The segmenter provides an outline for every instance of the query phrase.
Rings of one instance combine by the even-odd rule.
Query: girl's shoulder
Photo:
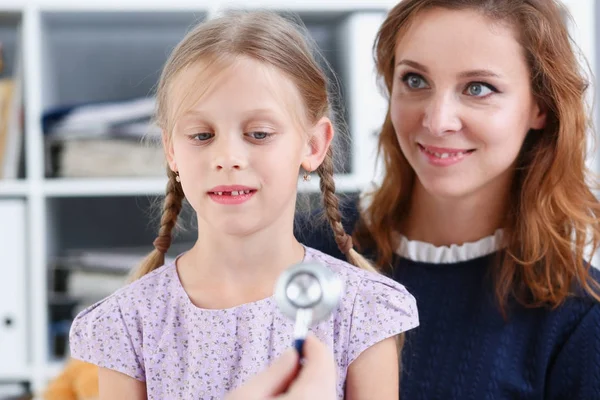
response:
[[[90,312],[96,309],[109,307],[117,303],[122,305],[123,307],[128,308],[137,304],[164,298],[164,294],[173,292],[173,288],[177,283],[177,275],[174,262],[169,262],[134,281],[127,284],[109,296],[93,305],[81,312],[82,315]]]
[[[351,363],[367,348],[384,339],[392,337],[412,329],[419,325],[419,319],[416,301],[412,294],[401,284],[381,274],[360,269],[346,262],[328,255],[318,250],[307,247],[305,261],[316,262],[324,265],[329,268],[341,278],[344,287],[337,311],[334,315],[334,325],[348,328],[348,337],[343,341],[349,345],[345,350],[347,357],[347,366]]]
[[[401,284],[384,275],[364,270],[349,263],[337,257],[332,256],[318,249],[305,245],[306,253],[305,261],[316,262],[324,265],[333,271],[346,283],[352,286],[361,282],[371,282],[380,284],[401,291],[407,290]]]
[[[305,260],[319,263],[328,267],[340,277],[344,286],[343,295],[341,301],[343,306],[354,309],[366,306],[373,301],[378,302],[379,306],[388,309],[400,310],[405,319],[407,326],[413,327],[418,325],[418,317],[416,301],[413,295],[400,283],[382,274],[361,269],[347,262],[310,247],[306,247],[306,256]]]
[[[140,324],[148,309],[156,313],[159,309],[164,309],[173,293],[177,283],[177,275],[174,263],[168,263],[117,290],[112,294],[79,312],[73,321],[71,329],[71,337],[74,333],[87,331],[91,327],[99,326],[112,323],[109,321],[121,320],[128,325]]]
[[[141,361],[143,357],[143,327],[149,324],[155,324],[165,319],[165,313],[170,309],[168,305],[172,300],[171,292],[177,275],[173,264],[167,264],[118,290],[111,295],[80,312],[73,321],[70,331],[70,350],[73,358],[118,371],[139,380],[145,380],[145,372]]]

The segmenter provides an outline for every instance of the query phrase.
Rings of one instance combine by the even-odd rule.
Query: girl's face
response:
[[[298,176],[301,165],[314,168],[319,166],[331,139],[331,123],[323,122],[311,131],[304,130],[299,122],[304,113],[302,100],[294,83],[278,70],[250,58],[240,57],[211,77],[206,74],[206,66],[200,63],[181,72],[170,87],[170,104],[176,105],[193,92],[189,89],[197,85],[199,77],[210,84],[200,86],[204,91],[197,102],[177,119],[172,133],[163,137],[171,170],[178,171],[185,196],[198,215],[199,229],[208,228],[210,232],[220,231],[226,234],[241,236],[251,234],[268,226],[279,223],[291,230],[295,205]],[[330,132],[321,132],[316,128],[328,127]]]
[[[493,21],[474,11],[454,11],[436,8],[424,12],[415,17],[406,33],[400,38],[395,51],[394,81],[391,94],[391,117],[401,150],[416,173],[417,181],[430,195],[440,198],[459,198],[478,193],[483,190],[504,191],[510,183],[515,162],[529,129],[541,129],[545,122],[545,113],[541,111],[533,97],[530,81],[530,74],[522,49],[510,27]]]

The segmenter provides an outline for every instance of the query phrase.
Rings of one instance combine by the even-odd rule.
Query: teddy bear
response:
[[[70,359],[61,373],[55,379],[50,382],[43,395],[44,400],[99,400],[98,368],[96,365],[74,359]]]

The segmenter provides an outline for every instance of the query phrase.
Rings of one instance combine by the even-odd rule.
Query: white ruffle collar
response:
[[[473,242],[468,242],[460,245],[438,246],[429,243],[413,240],[409,240],[405,236],[398,234],[398,238],[399,244],[396,250],[396,254],[404,258],[417,262],[436,264],[445,264],[463,262],[485,256],[496,252],[501,247],[503,230],[499,228],[494,234]]]
[[[396,237],[396,243],[399,243],[396,249],[395,253],[404,258],[417,262],[436,264],[446,264],[462,262],[485,256],[493,253],[501,249],[503,230],[498,228],[493,235],[485,237],[476,241],[464,243],[459,245],[455,244],[448,246],[438,246],[428,243],[409,239],[398,233]],[[377,186],[373,184],[368,188],[361,192],[359,203],[359,209],[364,211],[371,201],[369,194]]]

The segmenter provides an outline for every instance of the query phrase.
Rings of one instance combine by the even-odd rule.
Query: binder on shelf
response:
[[[20,35],[17,30],[17,43],[14,64],[12,70],[12,74],[4,73],[6,68],[2,48],[2,44],[0,42],[0,179],[17,179],[19,176],[19,170],[22,159],[23,141],[23,101],[22,68],[21,52],[18,43],[20,43]]]
[[[19,168],[22,160],[23,142],[23,87],[21,53],[18,46],[12,78],[12,94],[9,100],[9,109],[5,123],[6,129],[6,144],[4,158],[4,162],[2,166],[2,178],[7,179],[17,179],[19,176]]]
[[[2,42],[0,42],[0,178],[3,174],[3,166],[7,157],[8,149],[8,120],[10,113],[11,100],[14,90],[14,79],[10,76],[6,76],[5,71],[4,46]]]
[[[5,373],[9,374],[15,370],[25,370],[27,363],[27,341],[28,335],[26,309],[26,288],[25,284],[26,266],[26,208],[24,200],[6,199],[0,201],[0,240],[2,251],[2,260],[0,264],[0,274],[2,278],[0,282],[0,377]]]

